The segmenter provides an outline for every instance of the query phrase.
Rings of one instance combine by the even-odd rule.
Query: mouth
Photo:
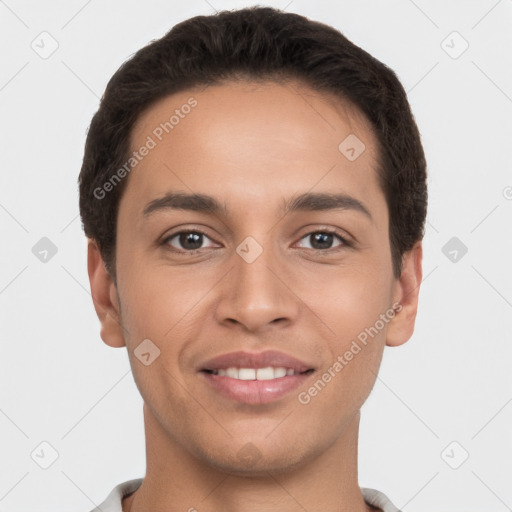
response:
[[[315,370],[313,366],[281,352],[273,351],[268,351],[260,353],[236,352],[217,357],[204,363],[199,370],[199,372],[210,388],[231,400],[248,404],[265,404],[281,399],[303,384]]]
[[[205,369],[204,372],[213,375],[223,376],[238,380],[247,381],[251,380],[266,381],[282,378],[286,376],[301,375],[309,374],[314,371],[312,368],[304,371],[296,373],[293,368],[279,367],[273,367],[269,366],[264,368],[243,368],[231,367],[224,369]]]

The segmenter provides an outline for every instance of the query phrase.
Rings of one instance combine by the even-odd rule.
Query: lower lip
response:
[[[201,372],[211,386],[218,391],[229,398],[236,401],[248,404],[266,404],[278,400],[299,387],[308,379],[313,372],[308,374],[299,374],[287,376],[270,380],[240,380],[225,376],[221,376],[204,372]]]

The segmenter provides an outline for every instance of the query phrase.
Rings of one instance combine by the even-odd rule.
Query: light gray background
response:
[[[334,25],[354,42],[394,69],[406,88],[423,140],[428,162],[430,200],[424,250],[424,275],[415,334],[403,347],[386,348],[379,377],[362,413],[360,444],[360,484],[383,490],[403,511],[503,511],[512,509],[512,380],[510,366],[512,351],[512,225],[512,0],[437,1],[278,0],[264,3]],[[99,338],[99,324],[93,308],[86,269],[86,244],[78,215],[77,175],[80,169],[86,130],[110,76],[131,54],[187,17],[254,4],[246,1],[203,0],[175,1],[28,1],[0,0],[0,95],[1,143],[0,220],[2,232],[0,257],[1,399],[0,416],[0,511],[90,511],[121,481],[145,475],[145,454],[142,419],[142,401],[132,378],[126,350],[107,347]],[[58,252],[44,264],[31,250],[42,237],[50,238]],[[442,252],[450,238],[457,237],[469,250],[454,262]],[[45,60],[30,45],[51,49],[51,38],[39,35],[47,30],[59,47]],[[51,452],[44,440],[58,452],[58,459],[46,470],[37,465],[51,462]],[[460,56],[465,40],[470,46]]]

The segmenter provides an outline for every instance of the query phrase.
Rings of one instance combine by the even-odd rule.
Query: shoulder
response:
[[[391,501],[385,494],[377,490],[369,488],[361,488],[362,495],[366,503],[374,507],[376,507],[382,510],[382,512],[401,512]]]
[[[113,489],[103,502],[90,512],[122,512],[122,501],[124,497],[133,492],[140,486],[143,480],[142,478],[137,478],[119,484],[115,487]]]

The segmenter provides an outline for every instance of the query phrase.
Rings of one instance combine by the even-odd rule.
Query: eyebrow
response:
[[[371,214],[367,207],[359,200],[346,194],[326,193],[303,193],[286,201],[284,200],[281,207],[281,213],[287,212],[308,211],[352,210],[363,214],[373,221]],[[170,192],[160,198],[153,200],[146,205],[143,211],[143,217],[147,218],[157,212],[172,209],[186,210],[204,213],[228,215],[228,209],[225,203],[222,203],[213,197],[203,194],[191,193],[193,194]]]

